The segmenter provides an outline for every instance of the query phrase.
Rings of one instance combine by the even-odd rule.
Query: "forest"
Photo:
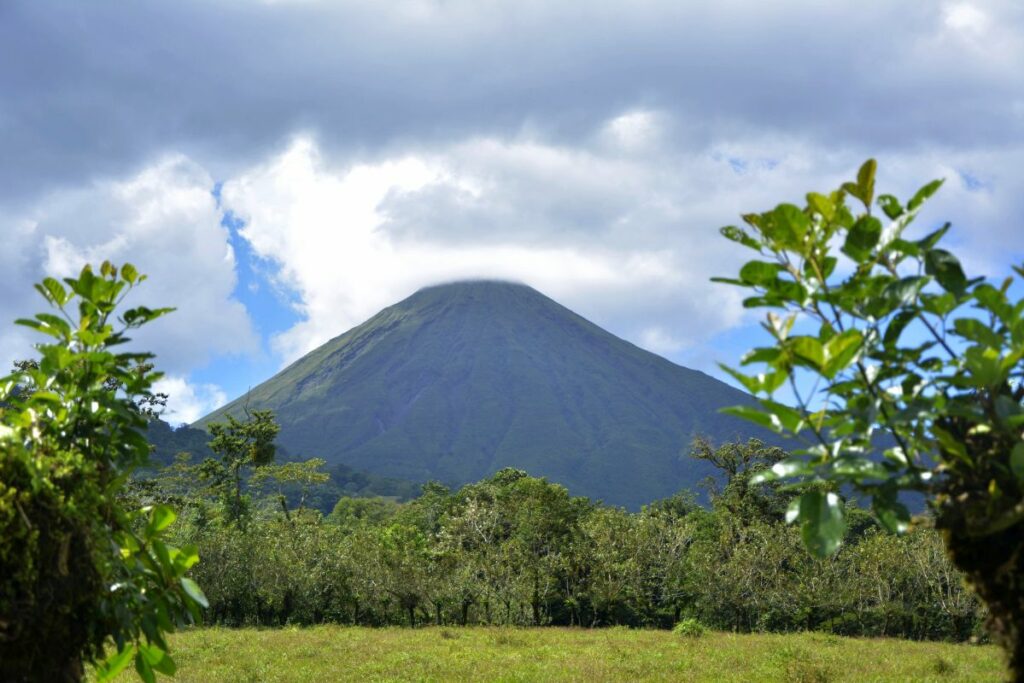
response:
[[[820,560],[805,551],[798,530],[786,524],[785,512],[794,495],[776,484],[751,485],[751,477],[783,459],[785,452],[753,440],[716,447],[702,440],[693,442],[693,455],[713,463],[722,475],[706,483],[701,506],[697,492],[685,491],[633,513],[571,494],[562,486],[511,468],[454,491],[435,483],[425,485],[420,496],[404,504],[386,497],[340,498],[328,514],[307,505],[328,482],[315,461],[255,467],[240,501],[214,474],[220,464],[213,460],[192,464],[186,454],[152,478],[139,480],[130,490],[134,505],[168,504],[180,511],[171,536],[180,546],[195,545],[203,559],[192,572],[210,600],[207,622],[233,626],[335,623],[368,625],[481,624],[669,627],[682,622],[720,630],[768,632],[815,630],[848,635],[964,640],[981,636],[981,607],[944,554],[939,535],[926,524],[905,537],[884,533],[868,513],[849,503],[849,527],[840,552]],[[234,433],[244,433],[269,415],[259,413],[247,423],[236,422]]]

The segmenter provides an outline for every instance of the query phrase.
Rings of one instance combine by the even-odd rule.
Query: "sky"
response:
[[[834,188],[870,156],[879,159],[878,189],[905,197],[934,177],[947,182],[917,221],[921,233],[952,220],[949,240],[970,273],[1002,278],[1024,254],[1024,5],[1010,0],[774,2],[440,0],[89,2],[0,0],[0,365],[31,355],[32,334],[7,323],[46,306],[30,286],[46,275],[71,275],[85,263],[130,261],[149,276],[134,301],[179,309],[141,332],[135,342],[157,353],[172,423],[190,422],[385,307],[430,284],[482,277],[523,281],[621,337],[681,364],[724,378],[718,367],[764,339],[735,291],[708,278],[734,273],[744,255],[716,232],[745,213]]]

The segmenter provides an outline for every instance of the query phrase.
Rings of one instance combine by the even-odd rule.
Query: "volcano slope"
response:
[[[245,408],[273,408],[282,427],[278,441],[295,455],[321,458],[382,475],[420,481],[437,480],[453,485],[476,481],[504,467],[519,468],[567,486],[571,493],[633,508],[696,485],[712,472],[709,464],[687,456],[692,438],[701,434],[716,443],[755,436],[771,441],[768,432],[717,411],[721,407],[752,402],[750,396],[700,372],[685,368],[616,337],[526,285],[491,281],[468,281],[425,288],[315,350],[249,392],[199,421],[200,428],[229,414],[240,416]]]

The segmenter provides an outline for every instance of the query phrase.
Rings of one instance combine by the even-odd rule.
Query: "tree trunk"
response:
[[[954,564],[966,574],[968,581],[989,610],[988,629],[994,641],[1003,647],[1007,655],[1010,680],[1016,683],[1024,682],[1024,644],[1021,639],[1024,634],[1024,522],[1001,532],[983,537],[972,537],[943,528],[947,548]]]

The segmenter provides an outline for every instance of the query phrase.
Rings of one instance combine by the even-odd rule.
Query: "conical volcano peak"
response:
[[[423,287],[397,305],[405,307],[427,305],[435,303],[494,303],[532,300],[538,302],[543,301],[553,305],[558,305],[535,289],[523,283],[509,280],[485,279],[467,279],[456,281],[436,284]]]
[[[455,485],[481,479],[505,467],[515,467],[569,486],[571,492],[634,508],[696,484],[710,473],[708,464],[686,456],[693,436],[704,435],[718,441],[754,435],[748,424],[718,412],[718,408],[751,400],[748,396],[700,372],[683,368],[618,338],[523,283],[481,279],[440,284],[422,289],[306,355],[276,376],[199,422],[201,426],[241,412],[244,406],[273,409],[282,427],[278,441],[293,455],[316,457],[385,476],[421,481],[438,480]]]

